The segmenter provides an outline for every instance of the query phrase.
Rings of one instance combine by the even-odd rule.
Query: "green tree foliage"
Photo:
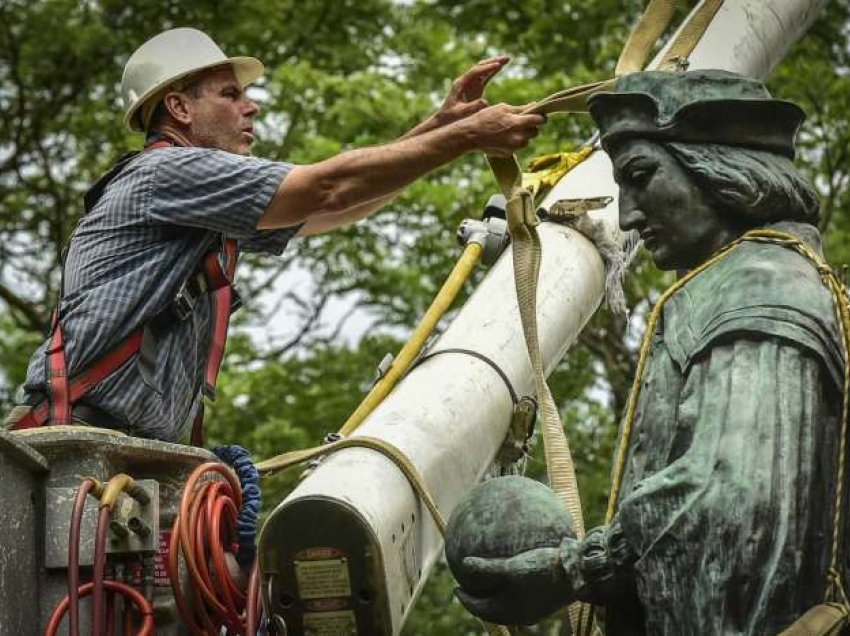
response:
[[[0,406],[10,404],[12,389],[22,380],[27,359],[42,336],[58,288],[61,251],[80,214],[82,192],[118,155],[140,144],[121,127],[120,71],[130,52],[144,40],[167,27],[192,25],[210,32],[228,53],[260,56],[269,68],[265,82],[253,94],[262,104],[257,155],[299,163],[315,161],[351,147],[380,143],[405,131],[435,109],[453,79],[476,60],[499,52],[513,55],[513,62],[487,93],[491,101],[528,102],[561,88],[610,74],[631,20],[640,13],[640,1],[588,0],[581,2],[477,0],[276,0],[6,0],[0,3],[0,313]],[[242,312],[239,335],[231,338],[217,402],[211,407],[209,442],[242,443],[262,459],[286,450],[314,445],[343,422],[371,384],[375,366],[423,312],[459,253],[452,235],[461,218],[477,215],[494,187],[481,157],[468,156],[418,182],[372,220],[333,234],[296,241],[283,259],[252,257],[250,275],[244,277],[248,298],[264,297]],[[600,310],[551,380],[574,445],[588,524],[599,523],[604,509],[616,422],[624,406],[634,369],[634,356],[647,309],[669,281],[644,258],[638,258],[626,283],[633,317],[628,322]],[[820,189],[828,253],[837,264],[850,260],[847,184],[850,152],[847,3],[829,3],[824,17],[778,69],[771,84],[777,94],[801,103],[810,117],[802,132],[800,163]],[[410,635],[476,634],[482,630],[452,599],[452,580],[439,565],[405,630]],[[526,156],[573,148],[591,134],[589,117],[553,117]],[[358,341],[348,337],[337,308],[341,300],[368,316],[374,326]],[[280,501],[298,477],[291,473],[265,482],[267,505]],[[291,322],[286,338],[247,337],[284,320]],[[561,623],[557,618],[526,633],[559,633]],[[287,286],[297,271],[313,280],[307,289]],[[530,463],[530,474],[543,475],[540,451]]]

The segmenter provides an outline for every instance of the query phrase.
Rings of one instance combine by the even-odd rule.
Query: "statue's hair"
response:
[[[668,142],[663,144],[695,180],[702,190],[733,215],[746,221],[758,224],[783,220],[801,221],[817,225],[819,218],[819,201],[815,189],[800,173],[790,159],[774,153],[726,145]]]

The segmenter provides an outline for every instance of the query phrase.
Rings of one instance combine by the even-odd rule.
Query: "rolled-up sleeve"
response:
[[[151,222],[212,230],[246,242],[250,248],[273,252],[280,252],[298,228],[267,231],[257,230],[257,226],[281,182],[292,168],[291,164],[238,155],[217,149],[197,148],[170,148],[156,151],[159,157],[152,182],[149,212]]]
[[[240,249],[249,252],[259,252],[276,255],[282,254],[289,241],[294,237],[303,225],[303,223],[293,226],[284,228],[269,230],[257,230],[253,237],[240,242]]]

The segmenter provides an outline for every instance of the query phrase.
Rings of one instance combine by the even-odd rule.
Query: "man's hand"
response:
[[[479,150],[490,156],[502,157],[509,156],[517,150],[525,146],[533,138],[537,136],[539,127],[547,120],[543,114],[522,114],[522,107],[505,104],[499,104],[494,106],[489,106],[454,124],[469,140],[473,150]]]
[[[271,229],[308,223],[298,232],[302,235],[323,232],[361,219],[389,201],[395,194],[418,178],[468,152],[482,152],[494,156],[509,156],[538,134],[538,129],[545,121],[545,117],[537,114],[521,114],[521,108],[504,104],[489,107],[480,97],[487,83],[507,61],[506,56],[480,62],[457,80],[441,110],[447,118],[460,117],[449,124],[438,124],[436,114],[396,141],[379,146],[352,150],[314,164],[295,166],[281,183],[256,228]]]
[[[439,125],[444,125],[471,115],[488,106],[487,102],[483,98],[484,91],[488,83],[510,60],[509,56],[503,55],[489,58],[481,61],[474,65],[454,81],[448,94],[440,108],[435,115]]]
[[[485,108],[490,104],[483,98],[484,91],[488,83],[510,60],[509,56],[504,55],[492,57],[481,61],[470,68],[462,75],[453,81],[451,88],[439,109],[425,120],[400,138],[404,139],[418,135],[452,123],[470,116]]]
[[[476,590],[493,590],[489,595],[479,592],[475,595],[460,588],[456,588],[456,594],[461,602],[470,612],[487,621],[506,625],[525,624],[534,624],[574,599],[571,582],[561,562],[561,548],[535,548],[506,559],[467,557],[463,559],[464,576],[475,581]],[[570,547],[576,542],[569,540]]]

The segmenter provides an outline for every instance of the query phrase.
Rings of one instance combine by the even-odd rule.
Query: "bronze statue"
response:
[[[795,134],[805,115],[795,104],[773,99],[762,83],[721,70],[678,73],[643,72],[621,77],[613,92],[592,96],[589,106],[620,187],[620,226],[638,231],[658,268],[692,274],[661,308],[636,389],[637,400],[628,434],[608,522],[579,540],[564,537],[558,546],[531,546],[508,556],[498,550],[485,554],[458,549],[451,567],[474,585],[463,584],[457,595],[473,614],[504,624],[534,623],[563,604],[579,600],[603,607],[606,634],[777,634],[829,594],[838,599],[849,569],[843,546],[848,530],[846,471],[838,464],[843,422],[844,352],[834,296],[824,283],[826,272],[799,252],[808,249],[820,256],[817,195],[793,165]],[[452,525],[455,545],[481,532],[474,519]],[[498,485],[470,497],[499,509]],[[535,526],[535,518],[513,520],[519,534]],[[736,241],[755,229],[768,238]],[[845,483],[837,506],[836,484]]]

